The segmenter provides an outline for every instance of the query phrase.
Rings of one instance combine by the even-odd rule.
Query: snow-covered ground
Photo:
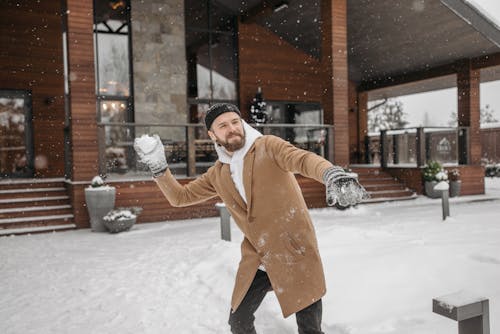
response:
[[[233,242],[221,242],[218,218],[137,225],[132,231],[119,234],[93,233],[88,230],[0,238],[0,333],[229,333],[227,322],[234,275],[239,259],[239,245],[242,235],[233,227]],[[468,197],[451,203],[451,218],[442,222],[440,200],[421,198],[406,202],[366,205],[342,212],[334,209],[311,210],[316,229],[327,278],[328,292],[323,301],[324,333],[342,334],[409,333],[457,333],[457,323],[432,312],[432,298],[464,290],[490,299],[491,334],[500,332],[500,200],[467,203],[468,199],[500,198],[500,179],[487,179],[487,196]],[[274,294],[269,293],[256,315],[256,326],[259,333],[277,334],[296,333],[295,317],[283,319]]]

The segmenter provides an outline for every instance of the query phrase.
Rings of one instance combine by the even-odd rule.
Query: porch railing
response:
[[[213,144],[206,132],[205,126],[201,124],[128,123],[116,122],[98,123],[99,173],[103,175],[118,174],[129,176],[146,176],[150,175],[146,166],[138,161],[133,146],[133,138],[146,134],[159,134],[162,140],[169,166],[177,176],[193,176],[207,170],[218,158]],[[320,124],[271,124],[257,125],[252,125],[264,134],[271,134],[281,137],[296,146],[316,153],[333,162],[333,126]]]
[[[425,166],[427,162],[431,160],[450,165],[461,165],[469,163],[469,127],[450,128],[444,127],[416,127],[414,128],[408,128],[385,130],[380,131],[379,135],[366,136],[365,141],[365,161],[368,163],[380,164],[382,168],[393,166],[404,167],[418,167]]]

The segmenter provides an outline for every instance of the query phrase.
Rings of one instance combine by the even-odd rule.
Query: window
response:
[[[99,101],[98,106],[98,120],[110,122],[133,122],[132,77],[131,48],[130,33],[130,1],[120,0],[111,1],[105,0],[94,0],[94,32],[96,75],[96,94]],[[122,106],[126,108],[115,108],[112,106]]]
[[[98,122],[107,123],[123,123],[134,122],[133,95],[131,38],[130,34],[131,26],[130,17],[131,9],[129,0],[94,0],[94,33],[96,80],[97,114]],[[104,135],[106,151],[106,172],[126,172],[129,166],[134,164],[132,148],[127,143],[134,137],[135,129],[120,125],[106,125],[104,129]]]
[[[10,90],[0,90],[0,177],[32,177],[34,169],[33,155],[32,126],[31,117],[32,113],[31,108],[31,95],[28,91]]]
[[[236,40],[237,26],[236,17],[220,4],[210,0],[201,1],[195,0],[185,0],[186,54],[188,66],[188,102],[190,106],[190,121],[196,123],[204,121],[204,115],[211,104],[218,102],[228,102],[237,104],[237,55]],[[206,136],[205,131],[201,131],[197,134],[198,138]]]
[[[323,111],[319,103],[292,102],[284,101],[266,101],[266,110],[268,117],[267,125],[271,125],[267,128],[263,127],[262,131],[266,134],[271,134],[282,138],[288,141],[297,147],[311,151],[323,156],[325,156],[326,149],[325,147],[326,143],[327,129],[322,126],[323,122]],[[273,127],[272,124],[285,124],[290,126],[284,127]],[[290,125],[297,125],[296,127]]]

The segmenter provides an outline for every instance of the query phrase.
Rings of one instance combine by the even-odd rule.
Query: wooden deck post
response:
[[[480,165],[481,153],[480,128],[480,69],[472,69],[471,61],[468,59],[457,62],[457,78],[458,100],[458,127],[468,127],[468,145],[469,158],[464,160],[467,164]]]
[[[322,105],[324,112],[324,123],[335,125],[334,138],[334,162],[339,165],[349,165],[349,139],[348,104],[348,83],[347,42],[347,0],[321,0],[321,26],[322,36],[321,59],[321,66],[323,73],[323,87]]]

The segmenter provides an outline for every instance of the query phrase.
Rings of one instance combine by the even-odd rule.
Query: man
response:
[[[135,148],[142,162],[146,163],[153,173],[155,182],[173,206],[187,206],[218,196],[222,199],[244,236],[241,246],[241,258],[232,297],[229,321],[232,333],[256,333],[254,326],[254,314],[268,291],[274,290],[285,318],[295,313],[300,334],[321,334],[322,297],[327,291],[314,229],[302,194],[294,175],[298,173],[325,183],[328,205],[339,203],[343,206],[354,205],[366,197],[366,193],[352,174],[345,173],[342,168],[334,166],[328,161],[310,152],[302,150],[275,136],[263,136],[241,119],[239,108],[230,104],[216,104],[208,110],[205,121],[209,136],[215,143],[218,159],[208,171],[187,185],[181,186],[168,170],[163,147],[158,136],[154,137],[157,142],[155,149],[148,153],[136,143]]]

